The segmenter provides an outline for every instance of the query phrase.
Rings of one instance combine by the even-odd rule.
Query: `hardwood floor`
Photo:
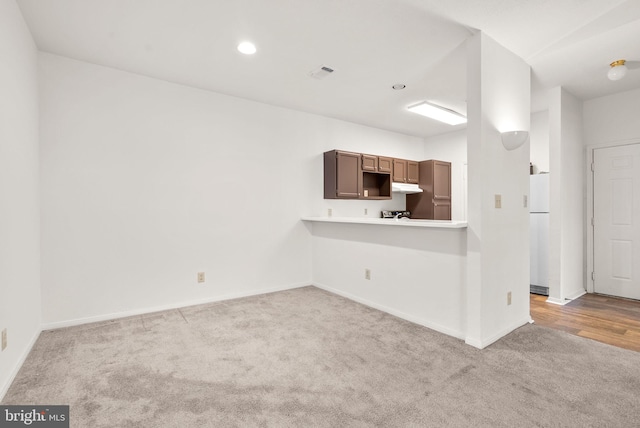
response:
[[[630,300],[595,294],[587,294],[563,306],[547,303],[547,296],[531,294],[530,303],[530,314],[536,324],[568,332],[575,335],[588,338],[619,347],[640,352],[640,301]]]

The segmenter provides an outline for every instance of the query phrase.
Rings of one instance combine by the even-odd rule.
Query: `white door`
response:
[[[640,144],[594,149],[594,173],[593,178],[594,200],[594,292],[634,299],[640,299]]]

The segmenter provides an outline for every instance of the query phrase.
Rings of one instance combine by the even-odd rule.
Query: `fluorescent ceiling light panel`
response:
[[[408,107],[408,110],[421,115],[452,125],[456,125],[466,123],[467,121],[466,117],[454,111],[426,102],[421,102],[421,103]]]

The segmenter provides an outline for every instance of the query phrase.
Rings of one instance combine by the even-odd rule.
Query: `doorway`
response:
[[[593,219],[592,225],[593,253],[592,287],[594,292],[609,295],[640,300],[640,143],[608,147],[594,148],[592,153]]]

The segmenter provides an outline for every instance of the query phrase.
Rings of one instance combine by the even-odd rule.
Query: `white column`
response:
[[[502,146],[500,132],[530,129],[530,68],[524,61],[481,32],[468,41],[467,115],[468,177],[467,283],[466,288],[466,342],[481,349],[529,321],[529,212],[523,201],[529,192],[529,142],[509,152]],[[496,194],[501,198],[501,208],[496,208]],[[508,305],[509,292],[512,300]]]
[[[549,90],[549,128],[550,192],[549,302],[559,304],[563,304],[585,293],[584,230],[585,226],[584,189],[584,176],[585,154],[582,138],[582,102],[560,87]]]

